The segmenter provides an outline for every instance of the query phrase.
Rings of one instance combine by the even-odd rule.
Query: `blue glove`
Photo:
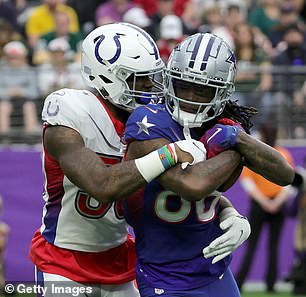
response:
[[[200,140],[204,145],[207,151],[207,159],[211,158],[224,151],[235,146],[237,140],[239,128],[238,126],[234,126],[217,124],[207,131],[205,133],[201,138]]]

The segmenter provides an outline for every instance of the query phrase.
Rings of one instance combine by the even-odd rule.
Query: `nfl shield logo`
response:
[[[164,293],[164,290],[162,289],[155,288],[154,290],[155,294],[160,295]]]

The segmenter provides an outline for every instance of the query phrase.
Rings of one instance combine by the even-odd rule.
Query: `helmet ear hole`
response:
[[[94,76],[90,75],[89,77],[90,81],[92,81],[96,78]]]

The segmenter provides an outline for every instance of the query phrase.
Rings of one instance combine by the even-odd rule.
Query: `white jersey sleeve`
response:
[[[69,127],[79,132],[81,126],[81,122],[80,122],[86,113],[78,97],[81,95],[76,92],[72,92],[67,89],[64,89],[54,92],[47,97],[44,103],[42,114],[42,119],[46,122],[51,125],[60,125]]]

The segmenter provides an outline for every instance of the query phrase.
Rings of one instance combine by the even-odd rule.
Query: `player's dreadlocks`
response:
[[[252,116],[258,113],[257,109],[253,107],[239,105],[235,99],[235,101],[229,100],[220,116],[217,118],[228,118],[236,122],[240,123],[247,133],[250,133],[250,130],[253,125],[253,124],[250,119]]]

